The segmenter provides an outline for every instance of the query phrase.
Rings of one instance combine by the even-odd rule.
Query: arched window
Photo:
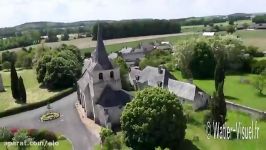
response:
[[[103,80],[103,73],[99,73],[99,80]]]
[[[110,78],[114,78],[114,72],[112,70],[110,73]]]

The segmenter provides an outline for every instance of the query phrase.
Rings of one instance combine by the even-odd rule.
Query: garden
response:
[[[10,150],[25,149],[32,150],[43,149],[64,150],[71,150],[72,146],[71,142],[62,135],[46,130],[31,129],[27,129],[7,128],[3,127],[1,128],[0,129],[0,149],[6,149]]]

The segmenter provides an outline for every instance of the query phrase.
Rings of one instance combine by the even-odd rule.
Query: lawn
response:
[[[184,35],[172,36],[160,38],[149,39],[136,41],[131,42],[127,42],[116,44],[107,45],[105,46],[108,53],[116,52],[121,50],[122,48],[127,46],[128,47],[134,47],[138,46],[141,42],[144,43],[152,42],[157,40],[160,41],[168,41],[174,44],[178,41],[182,40],[186,40],[193,37],[197,36],[199,34],[195,34],[191,35]],[[95,48],[93,47],[91,48],[89,48],[81,49],[81,53],[84,54],[86,52],[92,52]]]
[[[266,111],[266,95],[265,96],[261,96],[259,95],[257,90],[253,87],[252,82],[253,82],[256,75],[248,74],[244,74],[242,75],[227,75],[225,81],[225,83],[224,92],[227,99],[235,103],[241,104],[247,106],[261,110]],[[197,85],[197,86],[211,95],[213,93],[214,89],[214,80],[194,80],[193,83]],[[171,73],[179,80],[181,80],[185,81],[186,80],[182,78],[181,73],[180,71],[176,71]],[[251,83],[240,83],[240,80],[244,80]],[[265,88],[264,90],[264,94],[266,94],[266,90]]]
[[[186,139],[187,139],[193,142],[194,146],[198,147],[196,148],[191,148],[194,150],[198,148],[198,149],[207,150],[261,150],[265,149],[266,133],[266,122],[264,121],[258,121],[258,122],[257,126],[261,129],[259,129],[259,139],[251,140],[241,140],[237,139],[233,140],[228,140],[214,139],[213,137],[209,139],[207,137],[206,131],[205,131],[203,122],[204,114],[207,112],[203,111],[199,112],[194,112],[191,107],[192,106],[186,105],[184,107],[185,112],[189,114],[191,122],[190,120],[188,124],[187,123],[186,135]],[[233,111],[228,111],[227,114],[227,126],[236,128],[235,127],[237,122],[241,122],[244,126],[251,126],[252,121],[256,121],[249,116],[245,114],[239,112]],[[199,138],[199,141],[195,140],[195,136]]]
[[[240,30],[235,33],[235,34],[241,37],[244,42],[244,44],[248,46],[251,45],[259,47],[260,50],[265,51],[266,49],[266,30],[250,30],[252,31],[244,30]]]
[[[43,89],[39,87],[41,85],[37,82],[35,70],[31,70],[33,69],[29,70],[24,70],[18,71],[17,70],[18,76],[22,76],[25,85],[27,96],[27,103],[31,103],[40,101],[48,98],[58,93],[59,92],[50,92],[46,89]],[[0,103],[1,103],[0,107],[0,111],[16,107],[18,107],[22,104],[17,104],[13,98],[12,97],[10,86],[10,72],[6,72],[0,71],[1,74],[3,79],[4,85],[6,92],[1,92],[0,95]]]
[[[53,149],[54,150],[72,150],[72,144],[67,140],[59,140],[59,142],[58,140],[59,144],[54,146]],[[30,146],[30,148],[26,150],[40,150],[41,148],[37,146]],[[16,150],[19,149],[15,146],[10,146],[9,145],[8,150]],[[1,150],[6,148],[3,142],[0,142],[0,148]]]
[[[257,58],[253,58],[258,61],[265,60],[266,60],[266,57],[255,57]]]

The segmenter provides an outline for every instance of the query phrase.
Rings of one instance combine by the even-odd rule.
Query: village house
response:
[[[167,89],[175,94],[181,101],[182,102],[186,101],[192,103],[195,110],[198,110],[206,107],[210,98],[210,96],[193,84],[188,83],[179,81],[177,81],[175,77],[171,75],[172,74],[161,66],[157,68],[155,67],[147,66],[147,67],[140,71],[138,67],[131,67],[130,70],[129,74],[129,78],[131,85],[135,87],[135,89],[139,90],[149,86],[154,87],[161,87]]]
[[[112,127],[120,124],[120,117],[123,109],[126,103],[130,101],[131,97],[126,91],[122,90],[121,85],[120,72],[119,67],[114,65],[109,59],[103,42],[102,35],[100,27],[98,27],[97,45],[95,50],[92,54],[91,58],[84,60],[84,66],[82,70],[82,77],[78,81],[78,90],[77,88],[78,98],[79,102],[82,106],[87,117],[93,119],[94,121],[102,126],[111,128]]]
[[[208,37],[213,37],[215,34],[215,32],[203,32],[203,34],[201,35]]]
[[[250,28],[253,29],[266,29],[266,23],[261,23],[255,24],[255,23],[251,25]]]

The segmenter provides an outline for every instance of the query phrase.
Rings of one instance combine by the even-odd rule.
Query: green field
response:
[[[202,32],[204,28],[204,26],[202,25],[197,25],[193,26],[182,26],[181,28],[181,32]]]
[[[259,139],[247,140],[239,140],[241,139],[230,140],[214,139],[212,136],[209,140],[207,137],[206,130],[205,132],[203,121],[204,115],[207,111],[194,112],[191,107],[192,106],[186,105],[184,107],[185,112],[191,117],[189,117],[191,121],[187,124],[186,135],[186,139],[192,141],[195,147],[190,149],[193,150],[199,149],[206,150],[264,150],[265,148],[266,134],[266,122],[264,121],[258,121],[258,122],[257,126],[261,129],[259,129]],[[241,122],[244,126],[251,126],[252,121],[256,121],[249,116],[245,114],[239,112],[233,111],[228,111],[227,114],[227,126],[236,128],[235,127],[237,122]],[[198,137],[199,139],[198,141],[193,138]]]
[[[266,111],[266,89],[264,89],[264,96],[259,95],[257,90],[253,87],[252,82],[253,82],[256,75],[248,74],[244,74],[242,75],[227,75],[225,79],[225,81],[224,92],[227,99],[235,103],[241,104],[247,106],[261,110]],[[214,80],[194,80],[193,83],[197,85],[197,86],[211,95],[214,91]],[[172,72],[178,80],[182,80],[184,81],[186,80],[182,78],[181,73],[180,71],[174,71],[176,72]],[[251,83],[240,83],[240,80],[245,80]]]
[[[40,85],[37,81],[35,70],[24,70],[20,71],[17,71],[18,75],[18,76],[22,76],[25,85],[27,96],[27,103],[31,103],[40,101],[48,98],[58,93],[59,92],[51,92],[46,89],[41,88],[39,87]],[[12,95],[10,85],[10,72],[6,72],[0,71],[1,74],[3,79],[4,85],[6,92],[1,92],[0,95],[0,103],[1,103],[0,107],[0,111],[20,106],[22,104],[17,104],[13,98]]]
[[[139,45],[141,43],[139,42],[145,43],[152,42],[157,40],[158,41],[168,41],[174,44],[178,41],[185,40],[186,40],[193,37],[197,36],[199,34],[192,34],[194,35],[173,36],[161,38],[157,38],[145,40],[136,41],[130,42],[126,42],[117,44],[107,45],[105,46],[108,53],[116,52],[121,50],[122,48],[127,46],[128,47],[135,47]],[[86,49],[81,49],[81,53],[84,54],[86,52],[91,52],[96,48],[84,48]]]
[[[248,46],[251,45],[258,47],[259,47],[260,50],[265,51],[266,49],[266,30],[255,30],[251,31],[245,30],[239,30],[241,31],[237,31],[235,34],[239,36],[244,42],[244,44]]]
[[[54,150],[72,150],[72,144],[67,140],[59,140],[59,142],[58,140],[59,144],[54,146],[53,149]],[[3,150],[15,150],[19,149],[15,146],[8,146],[8,149],[6,149],[6,145],[2,142],[0,142],[0,149]],[[40,150],[41,148],[37,146],[31,146],[26,150]]]

